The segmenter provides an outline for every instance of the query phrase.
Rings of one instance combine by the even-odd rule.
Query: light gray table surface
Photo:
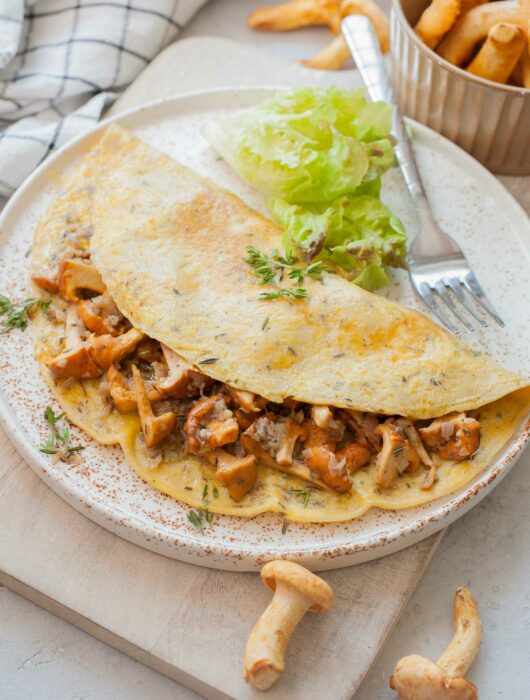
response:
[[[530,560],[527,552],[530,541],[530,455],[527,451],[508,477],[479,505],[450,528],[388,643],[355,700],[381,700],[395,697],[388,687],[388,678],[396,660],[407,653],[419,653],[436,659],[451,635],[452,597],[457,585],[468,585],[478,600],[484,626],[484,644],[468,677],[478,685],[482,700],[501,697],[511,700],[524,700],[530,696]],[[144,700],[197,699],[195,694],[109,647],[5,589],[0,589],[0,700]],[[250,43],[279,57],[293,59],[309,56],[325,44],[329,37],[324,29],[304,30],[294,35],[255,34],[245,29],[244,20],[250,9],[261,4],[255,0],[212,0],[181,36],[217,35]],[[505,178],[516,197],[528,190],[528,179]],[[516,281],[520,284],[530,284],[529,279]]]

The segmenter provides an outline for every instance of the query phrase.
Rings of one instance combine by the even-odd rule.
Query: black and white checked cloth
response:
[[[207,0],[25,0],[0,0],[0,195],[9,196],[49,153],[97,122],[108,105],[177,34],[182,27]]]

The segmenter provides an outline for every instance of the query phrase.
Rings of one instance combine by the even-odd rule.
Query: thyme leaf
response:
[[[65,413],[63,412],[56,414],[49,405],[44,411],[44,415],[49,427],[49,434],[39,448],[42,453],[58,455],[62,461],[66,461],[75,453],[86,448],[81,445],[71,445],[72,438],[70,429],[68,424],[64,421]]]
[[[274,292],[262,292],[259,297],[259,299],[264,300],[272,300],[281,298],[292,299],[296,300],[299,299],[307,298],[307,289],[298,287],[296,288],[284,288],[276,287],[278,291]]]
[[[0,325],[0,335],[5,334],[16,328],[25,330],[28,324],[30,314],[34,311],[38,309],[46,311],[52,301],[38,300],[32,297],[23,300],[19,302],[13,302],[6,296],[0,294],[0,316],[5,316]]]
[[[295,266],[296,258],[291,253],[281,256],[276,249],[269,254],[264,253],[253,246],[248,246],[246,250],[248,256],[243,260],[254,269],[254,274],[259,280],[258,285],[269,285],[273,287],[274,291],[260,293],[259,300],[272,300],[282,298],[296,300],[307,298],[307,290],[302,286],[307,277],[320,279],[322,272],[320,261],[311,263],[305,267]],[[282,282],[286,273],[289,281],[293,282],[295,286],[282,286]],[[266,322],[262,329],[266,327]]]
[[[203,508],[198,508],[197,510],[193,510],[188,511],[187,516],[188,521],[204,535],[204,526],[205,522],[209,526],[213,525],[214,514],[209,511],[207,505]],[[208,486],[205,484],[202,498],[203,502],[207,504],[206,498]]]
[[[196,511],[192,510],[188,511],[187,516],[188,521],[195,527],[203,533],[204,532],[203,525],[203,512],[201,508]]]
[[[292,494],[293,493],[297,496],[301,498],[304,509],[305,508],[307,507],[311,495],[310,491],[309,491],[305,489],[296,489],[295,488],[291,489]]]

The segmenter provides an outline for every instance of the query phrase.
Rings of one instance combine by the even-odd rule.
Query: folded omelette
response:
[[[354,519],[373,506],[396,510],[425,503],[462,486],[491,462],[521,424],[530,407],[528,380],[501,368],[486,355],[467,346],[424,316],[366,291],[330,272],[304,282],[307,298],[262,300],[254,272],[244,259],[249,246],[270,252],[279,244],[280,229],[238,199],[142,141],[116,124],[108,128],[65,182],[36,231],[32,254],[32,281],[51,305],[35,322],[36,354],[48,383],[70,420],[99,442],[120,445],[134,471],[152,486],[187,504],[230,515],[250,516],[274,510],[293,520],[323,522]]]

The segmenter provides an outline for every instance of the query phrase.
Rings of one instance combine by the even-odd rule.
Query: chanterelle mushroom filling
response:
[[[231,412],[227,407],[223,396],[216,394],[209,397],[202,397],[192,407],[187,416],[184,430],[186,434],[188,451],[193,454],[200,454],[236,441],[239,434],[239,427]]]
[[[442,459],[454,461],[459,461],[470,458],[477,450],[480,444],[480,423],[472,417],[467,417],[465,413],[453,413],[436,419],[427,427],[419,429],[420,436],[426,446],[437,452]]]
[[[329,406],[312,405],[289,398],[282,403],[275,403],[248,391],[234,388],[212,379],[168,348],[130,326],[106,291],[87,254],[60,263],[57,290],[51,285],[39,284],[56,299],[63,298],[58,307],[67,310],[51,316],[55,323],[65,323],[64,339],[59,353],[45,362],[56,378],[77,381],[103,376],[109,390],[104,394],[110,409],[123,413],[141,410],[142,426],[147,444],[162,448],[182,443],[182,451],[200,456],[212,465],[221,453],[226,462],[222,476],[232,497],[239,501],[256,481],[255,462],[290,473],[340,493],[351,491],[352,473],[375,461],[374,482],[380,488],[389,488],[406,472],[411,473],[423,467],[423,488],[431,488],[436,479],[436,465],[442,460],[456,462],[473,457],[480,445],[480,422],[464,413],[454,413],[419,424],[400,416],[392,417]]]

